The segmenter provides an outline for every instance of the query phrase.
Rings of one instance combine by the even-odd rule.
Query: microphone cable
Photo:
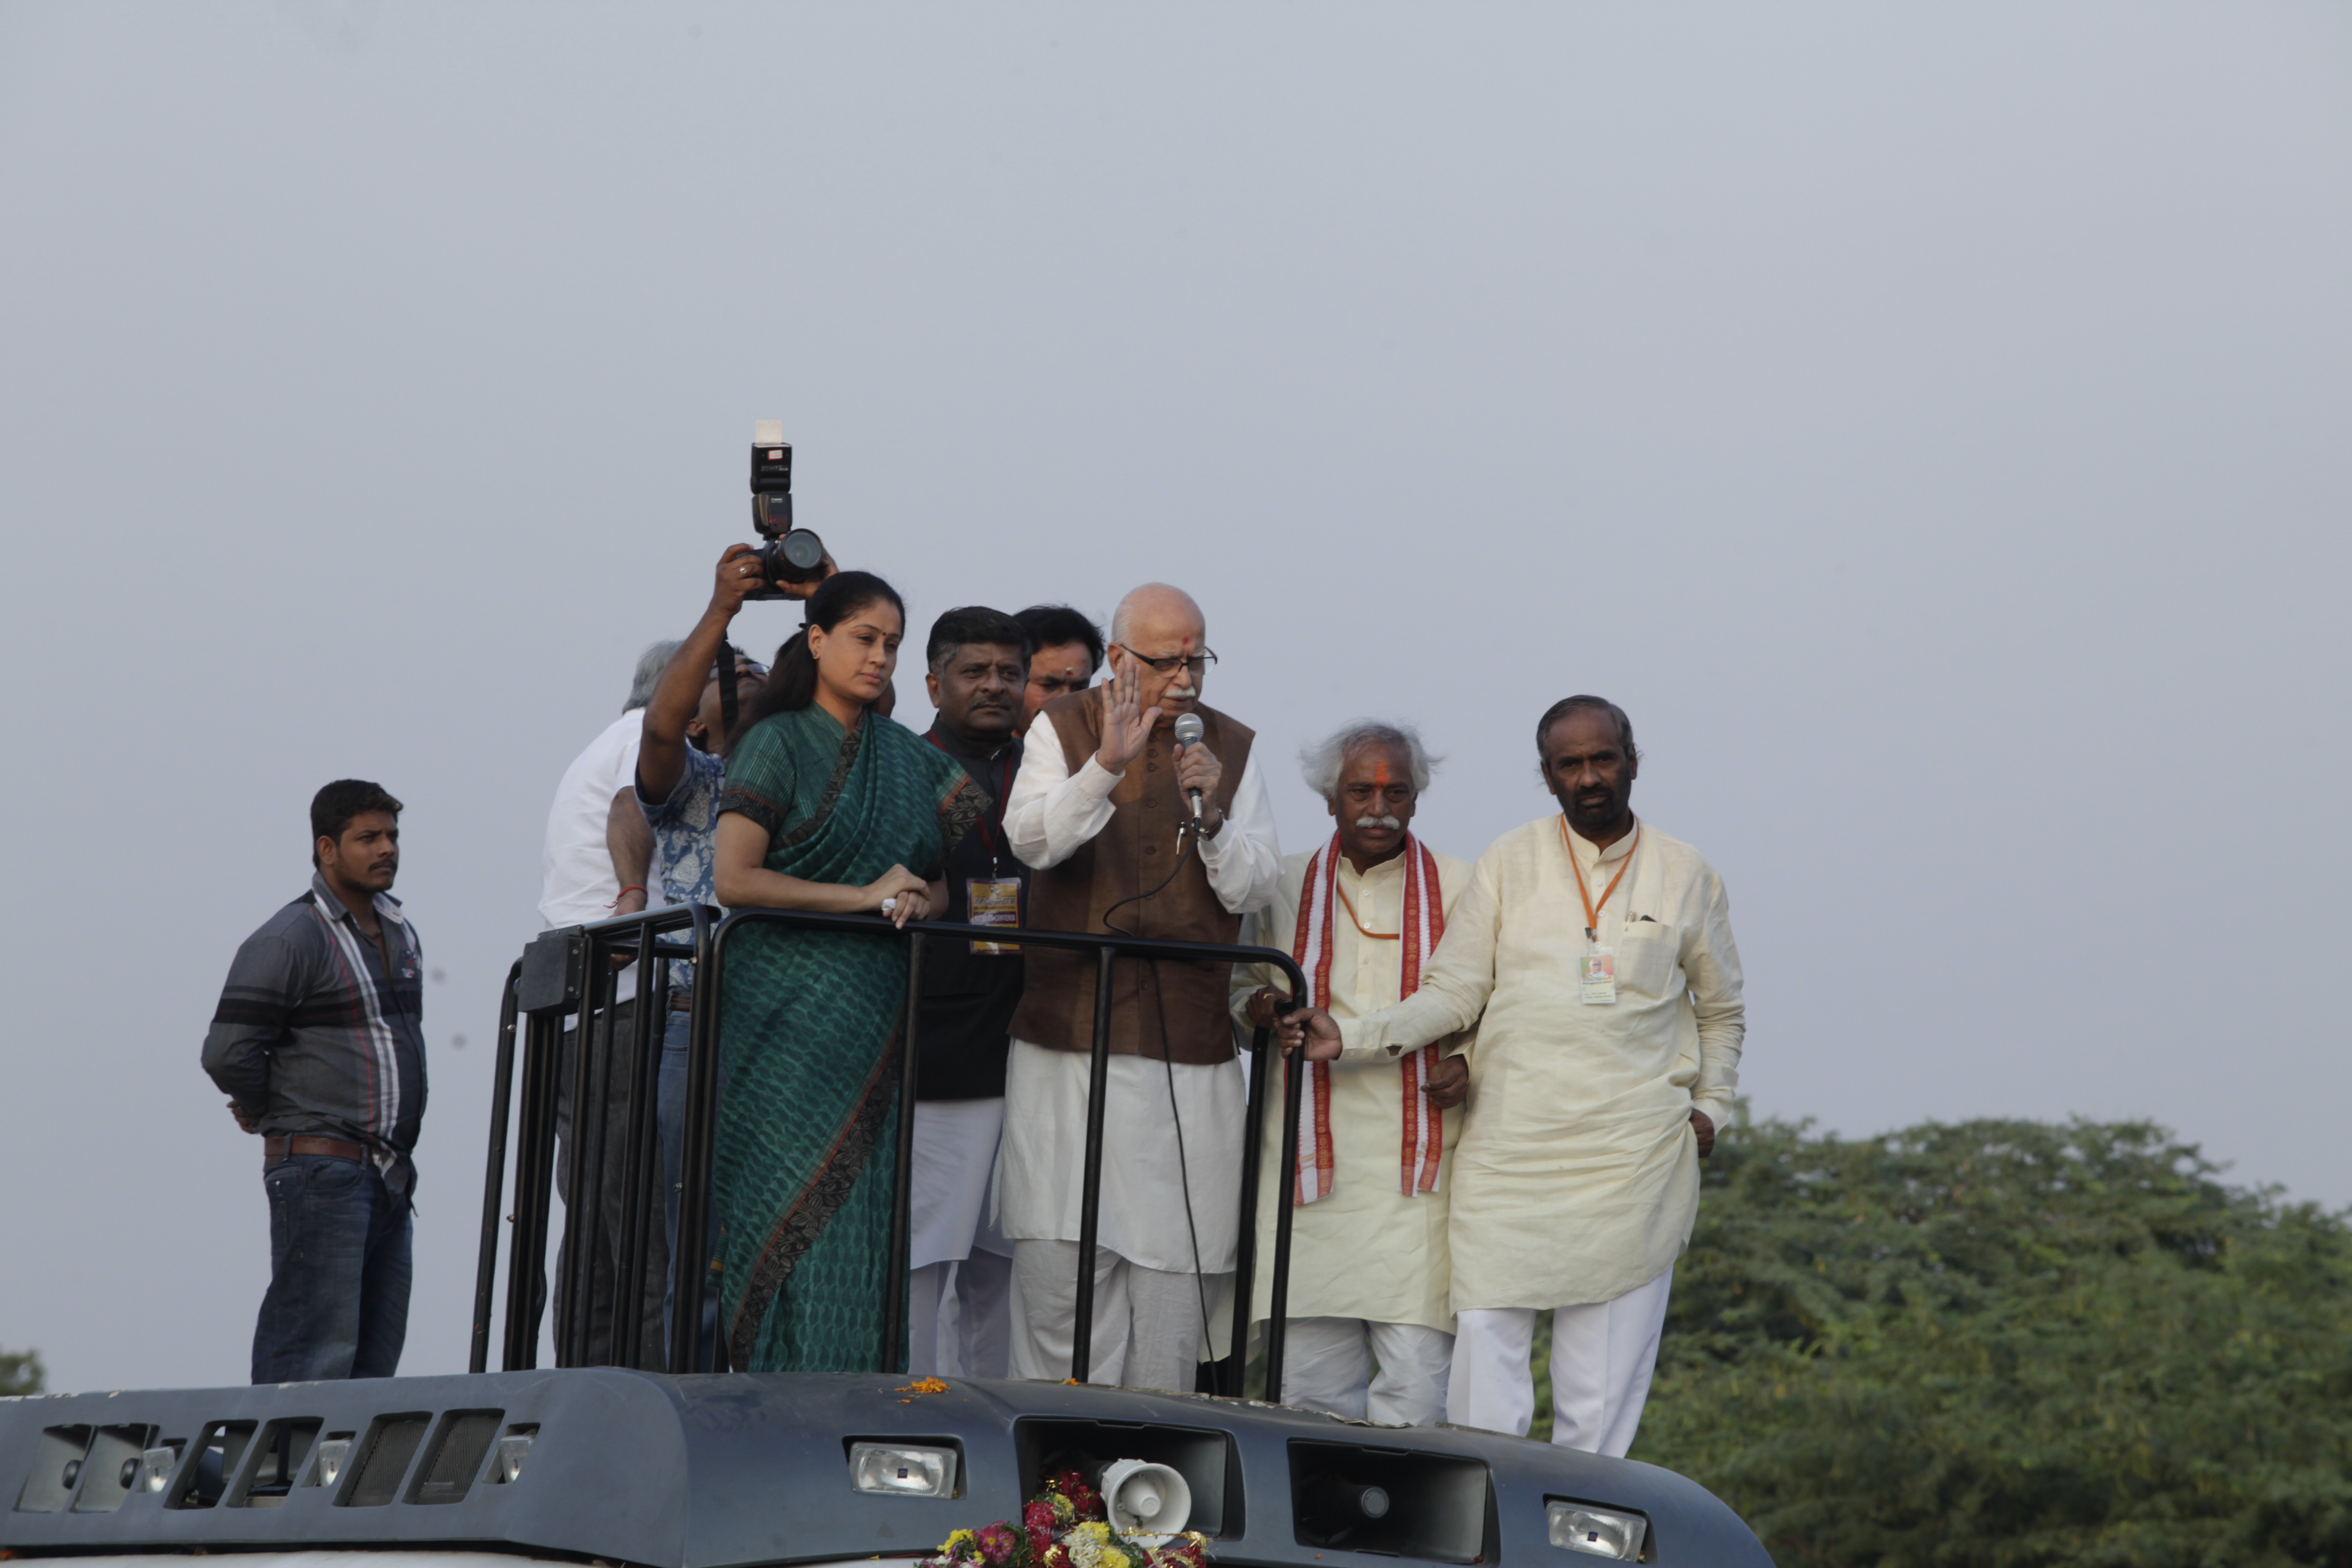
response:
[[[1170,1036],[1157,958],[1148,958],[1162,1048],[1161,1058],[1179,1162],[1180,1191],[1182,1198],[1193,1269],[1201,1331],[1200,1351],[1213,1350],[1209,1310],[1206,1302],[1204,1271],[1190,1189],[1189,1164],[1172,1069]],[[1126,904],[1144,902],[1168,889],[1184,864],[1186,845],[1198,851],[1198,823],[1180,816],[1180,847],[1170,874],[1155,889],[1115,902],[1103,913],[1103,924],[1112,931],[1142,941],[1139,934],[1112,921],[1109,916]]]

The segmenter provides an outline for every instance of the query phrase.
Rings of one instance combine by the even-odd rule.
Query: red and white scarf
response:
[[[1335,948],[1340,842],[1337,832],[1307,865],[1292,954],[1309,980],[1309,1004],[1328,1010]],[[1442,1116],[1422,1091],[1442,1052],[1433,1043],[1402,1058],[1402,1115],[1400,1190],[1407,1195],[1437,1192],[1443,1142]],[[1408,835],[1404,847],[1400,1000],[1417,991],[1424,962],[1435,951],[1444,928],[1442,891],[1435,857],[1415,837]],[[1330,1063],[1313,1061],[1300,1103],[1295,1203],[1304,1206],[1329,1194],[1335,1185],[1335,1148],[1330,1127]],[[1290,1058],[1292,1071],[1303,1058]]]

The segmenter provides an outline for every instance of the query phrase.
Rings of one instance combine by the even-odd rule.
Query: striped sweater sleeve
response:
[[[260,932],[241,945],[232,964],[204,1044],[201,1062],[215,1083],[250,1112],[257,1114],[268,1103],[271,1051],[289,1037],[289,1022],[299,995],[299,957],[284,936]]]

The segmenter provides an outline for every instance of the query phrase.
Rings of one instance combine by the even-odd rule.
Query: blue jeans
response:
[[[258,1315],[252,1352],[252,1380],[255,1384],[394,1375],[404,1344],[412,1278],[411,1206],[406,1197],[392,1194],[373,1164],[327,1156],[296,1155],[265,1168],[264,1182],[270,1209],[272,1278]]]
[[[677,1258],[690,1020],[688,1013],[672,1010],[667,1016],[657,1087],[657,1113],[664,1176],[664,1221],[669,1258]],[[719,1280],[713,1275],[706,1279],[702,1331],[696,1366],[708,1371],[714,1363],[719,1303]],[[670,1342],[675,1310],[675,1274],[663,1291],[663,1326],[666,1345]],[[705,1258],[717,1257],[719,1229],[715,1209],[709,1215]],[[725,1079],[722,1062],[718,1087],[723,1095]]]

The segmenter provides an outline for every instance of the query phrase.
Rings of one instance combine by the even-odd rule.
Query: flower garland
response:
[[[951,1532],[934,1557],[923,1560],[918,1568],[1207,1568],[1207,1537],[1197,1531],[1146,1540],[1119,1535],[1109,1526],[1102,1496],[1076,1469],[1064,1469],[1047,1478],[1044,1489],[1024,1505],[1019,1529],[1006,1521]]]

